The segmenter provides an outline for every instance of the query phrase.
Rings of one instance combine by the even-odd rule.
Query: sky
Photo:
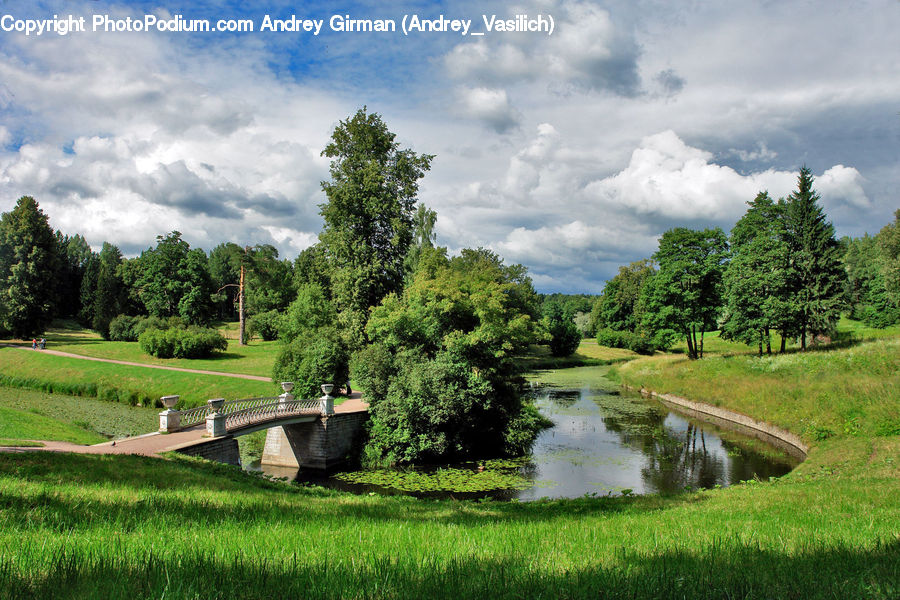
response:
[[[420,185],[419,200],[437,212],[437,243],[454,253],[465,247],[490,247],[508,262],[525,264],[539,292],[598,293],[621,265],[653,255],[660,235],[672,227],[731,229],[760,190],[776,198],[790,194],[803,164],[812,170],[821,202],[839,237],[878,233],[900,207],[900,1],[727,1],[706,2],[537,0],[518,3],[480,2],[137,2],[0,0],[0,212],[9,211],[23,194],[35,197],[55,230],[82,235],[97,249],[107,240],[131,257],[156,244],[156,237],[177,229],[192,246],[210,250],[222,242],[273,244],[288,259],[317,241],[330,160],[320,155],[336,125],[362,108],[379,113],[402,147],[436,156]],[[136,31],[154,18],[157,23],[251,21],[253,32]],[[554,24],[551,31],[488,31],[486,21],[514,19],[517,15]],[[322,21],[320,32],[260,30],[266,18]],[[467,30],[402,31],[413,18],[433,23],[438,19],[471,21]],[[55,17],[85,19],[84,31],[25,32]],[[349,20],[394,21],[395,32],[335,31]],[[108,23],[125,28],[131,17],[131,31],[105,31]]]

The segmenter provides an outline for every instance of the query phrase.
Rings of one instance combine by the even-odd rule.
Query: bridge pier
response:
[[[266,465],[313,469],[327,471],[345,462],[353,447],[354,442],[368,416],[367,411],[353,413],[339,413],[321,417],[312,422],[291,424],[272,428],[268,430],[261,463]]]

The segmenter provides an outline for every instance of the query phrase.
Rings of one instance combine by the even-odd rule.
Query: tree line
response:
[[[705,333],[719,330],[722,337],[755,346],[760,354],[772,352],[773,335],[778,334],[782,353],[788,340],[797,340],[804,351],[809,343],[832,335],[843,311],[878,328],[900,322],[900,209],[893,223],[886,225],[877,236],[838,240],[820,204],[810,169],[803,167],[799,172],[797,189],[787,197],[774,201],[765,190],[748,203],[748,209],[727,236],[720,228],[698,230],[675,228],[663,233],[653,257],[621,267],[618,274],[608,281],[592,310],[590,324],[600,343],[649,352],[670,347],[678,337],[685,340],[689,358],[702,358]]]

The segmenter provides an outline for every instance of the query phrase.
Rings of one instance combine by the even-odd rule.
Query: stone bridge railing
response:
[[[296,400],[292,394],[293,382],[282,382],[284,393],[280,396],[256,398],[227,401],[221,398],[208,400],[206,405],[182,411],[173,410],[180,396],[166,396],[161,399],[166,409],[160,415],[160,433],[169,433],[192,427],[205,421],[208,435],[214,437],[225,435],[229,432],[269,421],[295,416],[308,415],[334,415],[333,397],[329,396],[334,386],[327,384],[322,385],[323,397],[311,400]]]

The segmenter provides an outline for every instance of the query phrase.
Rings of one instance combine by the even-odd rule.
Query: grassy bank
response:
[[[516,357],[516,362],[527,371],[533,371],[551,369],[561,369],[584,366],[604,366],[627,361],[639,355],[629,350],[599,346],[595,339],[583,339],[575,353],[566,357],[555,357],[550,354],[549,347],[545,345],[531,345],[526,353]]]
[[[210,398],[223,397],[230,399],[275,395],[280,391],[272,383],[212,375],[205,375],[106,363],[56,356],[41,352],[7,347],[1,347],[0,352],[0,386],[35,390],[45,392],[90,397],[133,405],[139,404],[152,406],[164,395],[179,394],[182,400],[181,406],[189,407],[201,404]]]
[[[240,346],[236,339],[228,339],[228,349],[224,352],[218,352],[210,359],[160,359],[143,352],[137,342],[122,342],[106,341],[96,332],[78,327],[66,322],[61,322],[46,332],[47,348],[60,351],[91,357],[193,369],[263,376],[270,377],[277,352],[278,342],[253,341],[250,345]],[[3,343],[31,347],[31,340],[0,340]]]
[[[760,359],[742,353],[690,362],[676,355],[641,358],[615,368],[622,381],[725,406],[780,425],[804,436],[812,445],[808,460],[784,478],[674,496],[595,498],[527,503],[424,501],[400,497],[353,496],[263,480],[228,467],[181,458],[164,461],[137,457],[24,454],[0,456],[0,598],[256,598],[279,597],[342,598],[797,598],[895,598],[900,596],[900,437],[892,426],[898,413],[898,339],[885,338],[841,349]]]

